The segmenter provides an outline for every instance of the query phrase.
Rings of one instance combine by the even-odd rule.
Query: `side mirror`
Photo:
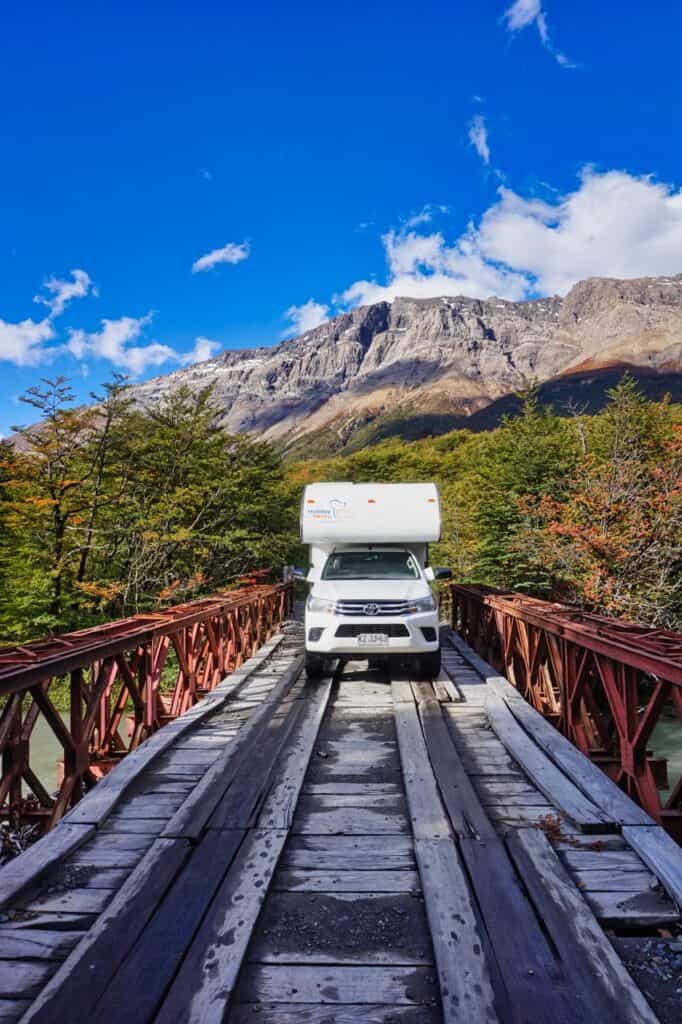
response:
[[[294,567],[292,574],[294,579],[304,581],[307,577],[307,572],[304,568]]]
[[[317,582],[320,578],[320,572],[319,568],[311,567],[307,574],[306,578],[307,582],[312,583]]]
[[[452,579],[452,570],[448,568],[440,567],[442,568],[436,568],[434,572],[434,578],[437,580],[441,580]]]
[[[424,570],[424,575],[427,581],[432,582],[435,580],[435,576],[433,568],[427,565]]]

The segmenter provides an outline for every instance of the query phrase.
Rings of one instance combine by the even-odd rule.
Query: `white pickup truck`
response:
[[[421,676],[434,679],[440,670],[439,622],[437,605],[429,583],[451,576],[449,569],[432,569],[428,564],[428,544],[439,540],[441,527],[439,498],[436,484],[380,484],[318,483],[305,487],[301,508],[301,540],[310,547],[310,570],[296,573],[312,584],[305,608],[305,661],[308,677],[322,676],[326,657],[417,657]]]

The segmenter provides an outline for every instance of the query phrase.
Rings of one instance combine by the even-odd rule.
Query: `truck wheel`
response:
[[[419,673],[421,678],[431,680],[435,679],[441,671],[441,652],[439,648],[438,650],[426,653],[419,656]]]
[[[323,677],[324,673],[324,658],[320,655],[315,653],[305,652],[305,668],[306,674],[309,679],[319,679]]]

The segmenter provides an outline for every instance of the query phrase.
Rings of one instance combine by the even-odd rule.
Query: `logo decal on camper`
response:
[[[346,500],[338,498],[333,498],[322,504],[315,503],[305,506],[305,513],[311,518],[317,521],[331,521],[344,520],[352,518],[352,512],[349,504]]]

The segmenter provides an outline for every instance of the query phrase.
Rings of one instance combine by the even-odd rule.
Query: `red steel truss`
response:
[[[658,791],[667,783],[667,763],[650,749],[651,734],[663,714],[678,725],[682,747],[682,634],[647,627],[586,613],[576,608],[483,587],[451,585],[452,623],[466,641],[512,682],[530,704],[556,725],[578,748],[602,766],[629,795],[682,842],[682,779],[673,786],[664,805]]]
[[[201,600],[0,651],[0,754],[3,762],[0,780],[0,815],[15,824],[40,818],[48,829],[105,773],[153,732],[188,709],[246,659],[274,632],[293,607],[293,584],[252,585]],[[52,797],[31,767],[31,735],[41,715],[63,750],[63,774],[56,796]],[[53,703],[49,691],[57,685],[68,686],[70,712],[68,725]],[[28,796],[22,792],[22,781],[28,788]]]

